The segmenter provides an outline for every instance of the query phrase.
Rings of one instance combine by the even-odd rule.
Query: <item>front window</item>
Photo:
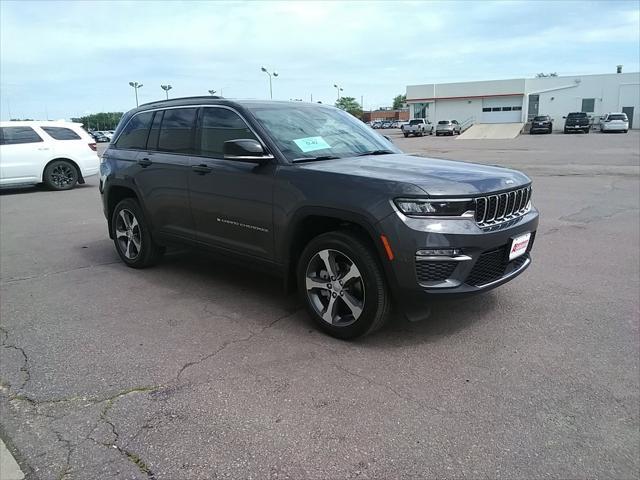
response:
[[[341,110],[329,107],[311,106],[276,106],[266,105],[249,107],[253,114],[267,131],[282,153],[289,160],[300,160],[316,158],[320,156],[343,157],[350,157],[383,150],[393,153],[401,153],[393,144],[351,115]]]

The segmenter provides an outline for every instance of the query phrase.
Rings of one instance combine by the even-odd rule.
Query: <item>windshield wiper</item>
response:
[[[390,150],[384,149],[377,149],[379,150],[366,151],[368,152],[361,153],[355,156],[379,155],[392,154],[397,153]]]
[[[322,156],[310,157],[303,157],[297,158],[292,160],[292,162],[297,163],[307,162],[318,161],[336,159],[342,158],[341,157],[333,155],[320,155]]]

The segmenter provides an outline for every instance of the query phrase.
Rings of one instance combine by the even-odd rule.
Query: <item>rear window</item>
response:
[[[118,148],[129,149],[135,149],[142,150],[146,148],[147,139],[153,115],[153,112],[145,112],[132,117],[118,138],[116,145]]]
[[[196,108],[179,108],[165,110],[160,129],[158,141],[158,150],[173,153],[179,153],[190,154],[194,153],[194,129],[196,113]]]
[[[450,121],[442,120],[444,121],[439,121],[438,124],[441,125],[446,125],[450,124]]]
[[[33,128],[25,126],[18,126],[14,127],[0,127],[0,144],[7,145],[33,143],[42,142],[43,140],[35,131]]]
[[[549,117],[547,116],[537,116],[535,117],[534,117],[533,121],[548,121],[549,119]]]
[[[626,115],[618,114],[608,115],[608,120],[616,120],[627,121],[627,117]]]
[[[586,113],[578,112],[572,112],[574,113],[569,113],[567,117],[570,118],[583,118],[587,117],[587,115]]]
[[[410,125],[413,125],[421,124],[425,123],[421,120],[411,120],[410,123]]]
[[[60,127],[40,127],[50,136],[56,140],[80,140],[81,138],[77,133],[72,130],[68,128]]]

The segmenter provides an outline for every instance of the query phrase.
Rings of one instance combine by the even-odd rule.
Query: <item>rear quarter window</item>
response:
[[[15,127],[0,127],[0,144],[5,145],[22,144],[43,142],[43,140],[32,127],[17,126]]]
[[[68,128],[60,127],[41,127],[43,131],[44,131],[55,140],[80,140],[81,138],[77,133],[72,130]]]
[[[146,148],[147,139],[153,116],[153,112],[143,112],[132,117],[123,130],[118,139],[116,145],[117,148],[128,149],[135,149],[142,150]]]

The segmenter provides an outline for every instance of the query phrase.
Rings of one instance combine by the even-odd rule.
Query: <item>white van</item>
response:
[[[82,129],[82,125],[78,123],[55,121],[12,121],[10,122],[0,122],[0,186],[8,186],[43,183],[53,190],[67,190],[73,188],[78,183],[85,183],[86,178],[99,172],[99,160],[96,149],[96,144],[92,137]]]

